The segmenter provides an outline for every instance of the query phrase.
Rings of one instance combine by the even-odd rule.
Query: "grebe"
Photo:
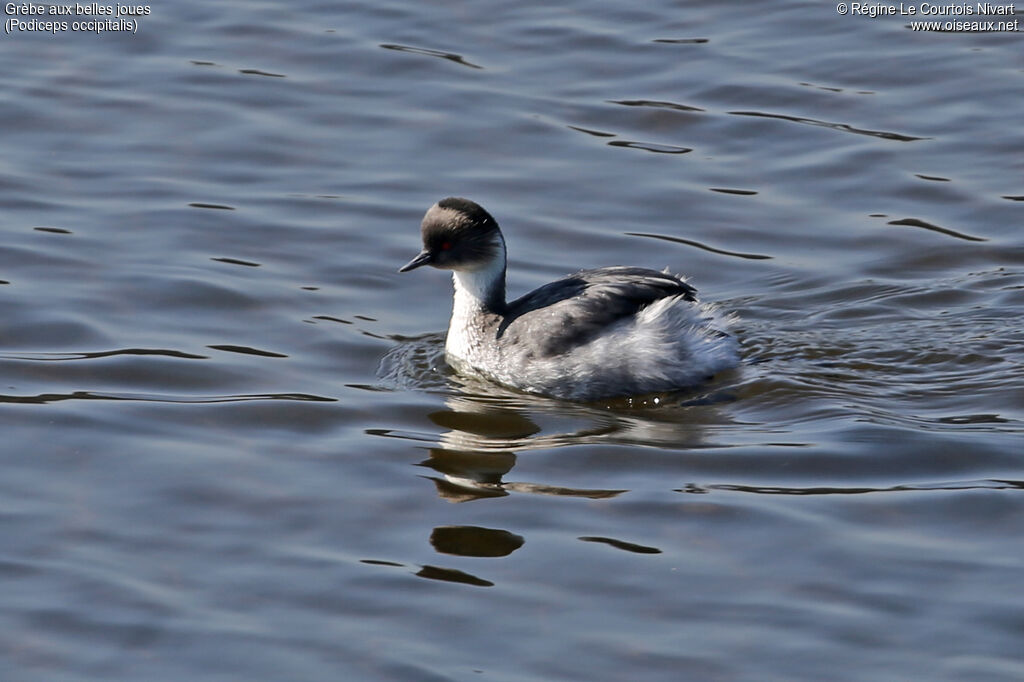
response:
[[[509,303],[505,298],[506,246],[496,220],[479,205],[468,199],[449,197],[429,208],[421,225],[423,250],[398,272],[406,272],[425,265],[453,271],[454,303],[445,346],[447,360],[458,372],[473,373],[526,392],[561,398],[587,401],[692,387],[739,363],[737,341],[719,328],[722,324],[710,307],[698,303],[696,289],[679,276],[644,268],[619,266],[585,270],[547,284]]]

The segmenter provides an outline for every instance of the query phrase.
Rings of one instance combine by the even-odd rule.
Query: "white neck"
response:
[[[453,271],[453,280],[455,291],[455,309],[477,310],[487,307],[487,305],[503,307],[505,302],[505,294],[504,290],[506,266],[506,257],[503,239],[499,234],[497,238],[499,243],[496,256],[492,261],[475,270]]]
[[[505,300],[504,293],[505,258],[503,248],[498,257],[483,267],[473,271],[454,271],[453,278],[455,290],[452,315],[446,340],[446,353],[450,361],[471,363],[488,344],[485,339],[485,331],[491,316],[486,313],[503,313]]]

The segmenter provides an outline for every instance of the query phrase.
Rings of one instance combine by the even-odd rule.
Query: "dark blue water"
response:
[[[0,676],[5,680],[909,680],[1022,679],[1024,475],[1024,183],[1024,70],[1019,32],[912,32],[905,17],[840,16],[833,5],[775,1],[753,9],[708,2],[531,7],[516,3],[200,3],[154,5],[133,34],[11,32],[0,38],[0,425],[0,580]],[[530,397],[452,375],[442,360],[452,285],[442,271],[394,272],[419,250],[418,221],[432,202],[451,194],[475,198],[500,220],[509,243],[511,296],[579,268],[622,263],[685,272],[704,297],[734,315],[745,366],[695,392],[586,405]]]

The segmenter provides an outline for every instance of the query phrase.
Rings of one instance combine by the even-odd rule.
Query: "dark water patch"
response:
[[[239,259],[227,257],[211,257],[210,260],[223,263],[243,266],[252,267],[260,267],[262,264],[255,262],[247,261]]]
[[[72,234],[71,230],[63,228],[51,227],[33,227],[32,229],[36,231],[47,233],[58,234]]]
[[[79,352],[18,353],[12,352],[0,352],[0,358],[12,360],[25,360],[49,362],[58,361],[69,361],[93,359],[125,355],[132,356],[161,356],[185,359],[208,359],[208,356],[199,355],[168,349],[130,348],[105,351]]]
[[[190,60],[191,64],[199,66],[219,66],[217,63],[209,61],[199,60]]]
[[[874,91],[870,90],[856,90],[852,91],[847,88],[843,88],[834,86],[828,86],[820,85],[808,82],[799,82],[798,85],[805,87],[816,89],[821,91],[837,93],[850,92],[857,95],[873,95],[878,94]]]
[[[567,127],[573,130],[579,131],[592,136],[599,137],[614,137],[618,134],[614,133],[606,132],[580,127],[578,126],[568,125]]]
[[[359,559],[360,563],[371,565],[385,566],[392,567],[404,567],[405,565],[401,563],[386,560],[368,559]]]
[[[975,490],[1024,490],[1024,481],[991,479],[985,480],[958,481],[938,483],[910,484],[882,487],[834,487],[826,486],[804,487],[762,486],[726,484],[695,485],[682,489],[675,492],[702,493],[713,491],[741,492],[763,495],[812,496],[847,495],[858,495],[880,493],[921,492]]]
[[[731,251],[709,246],[694,240],[690,240],[678,237],[648,233],[626,232],[626,236],[635,236],[663,240],[691,246],[713,253],[740,258],[754,260],[768,260],[773,258],[772,256],[757,254],[744,253]]]
[[[582,536],[577,539],[584,542],[601,543],[629,552],[640,554],[661,554],[662,550],[655,548],[606,537],[588,536]]]
[[[815,89],[829,92],[840,93],[845,89],[837,87],[816,85],[808,82],[799,82],[798,85]]]
[[[757,195],[759,192],[752,190],[737,189],[731,188],[709,188],[710,191],[719,193],[743,196],[750,196]]]
[[[288,356],[284,354],[268,351],[246,346],[227,344],[221,344],[217,345],[209,345],[208,348],[227,352],[251,355],[272,358],[287,358]]]
[[[256,69],[240,69],[238,72],[247,75],[254,75],[266,77],[279,78],[283,78],[287,77],[283,74],[268,72]]]
[[[672,145],[620,140],[616,140],[606,143],[610,146],[644,150],[655,153],[666,154],[685,154],[693,151],[694,149]]]
[[[336,398],[300,393],[254,394],[207,396],[182,396],[151,394],[93,392],[95,391],[75,391],[68,393],[47,393],[35,395],[0,395],[0,403],[29,404],[46,404],[67,401],[109,401],[178,404],[234,403],[260,401],[338,402]]]
[[[753,111],[730,111],[726,113],[731,115],[768,118],[827,128],[840,131],[897,141],[910,142],[931,139],[926,137],[913,136],[899,133],[854,127],[848,124],[831,122],[805,117]]]
[[[353,316],[355,317],[355,318],[363,321],[374,322],[379,321],[375,318],[363,315],[358,314]]]
[[[705,111],[703,108],[666,101],[648,100],[606,100],[610,103],[631,107],[640,107],[666,109],[687,112],[701,112]]]
[[[447,568],[428,565],[424,565],[416,575],[424,578],[446,582],[458,583],[480,587],[493,587],[494,583],[457,569]]]
[[[663,39],[653,39],[651,42],[663,44],[701,44],[708,43],[710,39],[704,38],[689,38],[667,39],[661,38]]]
[[[232,211],[237,210],[233,207],[228,205],[210,203],[192,202],[188,204],[189,207],[205,209],[220,210],[227,210]]]
[[[482,66],[469,62],[459,54],[426,48],[422,48],[396,44],[380,44],[381,48],[414,54],[425,55],[450,61],[460,65],[475,69],[483,69]]]
[[[354,324],[353,322],[345,319],[327,315],[318,315],[313,317],[314,320],[320,320],[334,322],[336,323],[349,325]]]
[[[435,439],[431,436],[427,434],[402,431],[391,429],[385,429],[371,428],[365,430],[366,435],[412,441],[419,443],[434,443]]]
[[[430,543],[439,553],[473,557],[502,557],[510,555],[524,544],[524,538],[505,530],[486,528],[475,526],[445,526],[436,528],[431,532]]]
[[[989,241],[985,238],[977,237],[969,235],[946,228],[915,218],[905,218],[900,220],[890,221],[887,224],[895,226],[909,226],[922,228],[942,234],[964,240],[974,242],[984,242]]]
[[[1012,420],[1001,417],[997,414],[974,414],[970,415],[962,415],[942,417],[935,420],[940,423],[961,425],[972,424],[1001,424],[1010,423]]]
[[[346,387],[362,391],[381,393],[393,392],[395,389],[388,387],[370,384],[360,384],[350,383],[345,385]]]

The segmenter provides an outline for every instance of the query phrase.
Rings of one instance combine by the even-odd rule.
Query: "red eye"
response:
[[[446,241],[441,244],[441,249],[444,251],[450,250],[452,246],[450,242]]]

